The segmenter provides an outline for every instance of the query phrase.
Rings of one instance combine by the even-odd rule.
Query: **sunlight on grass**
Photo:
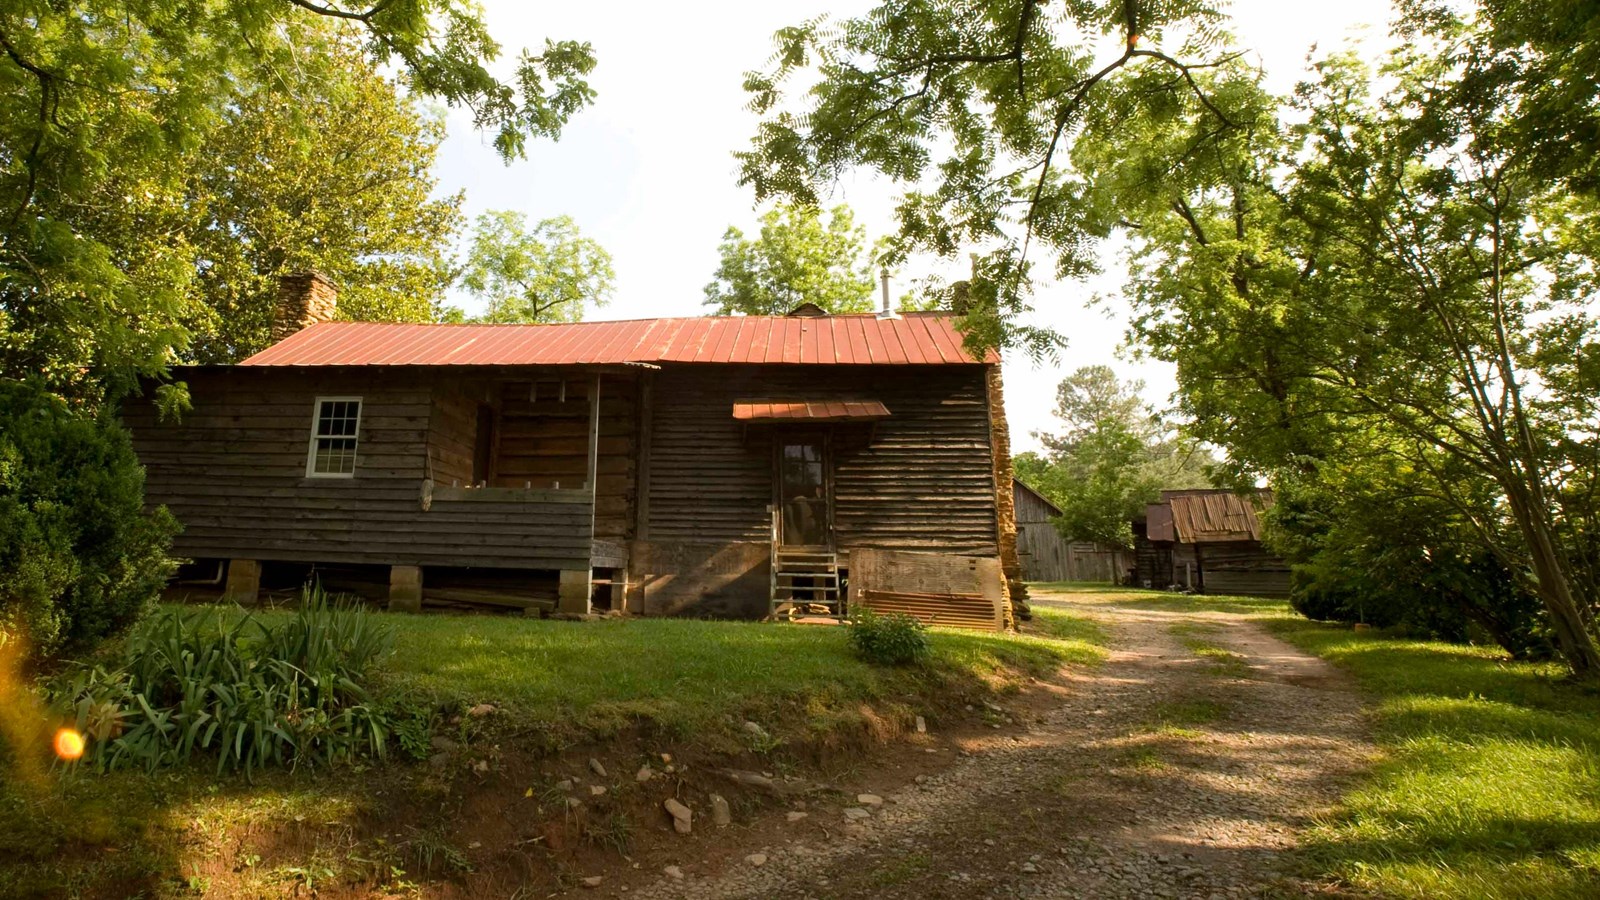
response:
[[[1364,786],[1347,797],[1339,813],[1310,832],[1307,849],[1311,857],[1359,889],[1401,897],[1576,898],[1600,895],[1600,697],[1559,679],[1554,665],[1510,662],[1496,649],[1400,638],[1287,619],[1271,625],[1286,638],[1349,669],[1379,700],[1374,725],[1387,755]]]

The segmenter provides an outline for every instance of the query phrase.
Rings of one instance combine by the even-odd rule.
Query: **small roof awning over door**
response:
[[[733,405],[732,415],[735,420],[749,424],[874,422],[890,415],[884,404],[876,400],[738,400]]]

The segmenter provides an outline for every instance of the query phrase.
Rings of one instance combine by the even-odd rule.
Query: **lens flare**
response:
[[[54,750],[61,759],[69,761],[75,761],[82,757],[85,747],[85,742],[83,736],[75,730],[70,728],[61,728],[56,734],[54,740]]]

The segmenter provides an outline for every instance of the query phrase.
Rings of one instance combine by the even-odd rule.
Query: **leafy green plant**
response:
[[[121,630],[135,620],[157,596],[171,568],[165,553],[177,523],[163,510],[144,510],[143,474],[126,431],[109,418],[89,416],[32,385],[0,380],[0,641],[22,638],[23,649],[37,659],[48,658],[68,644],[85,645]]]
[[[228,769],[252,770],[270,765],[332,764],[364,753],[383,757],[393,730],[389,717],[374,704],[362,681],[392,648],[392,632],[356,606],[328,598],[319,588],[307,589],[296,615],[270,626],[250,614],[235,618],[227,611],[163,610],[130,633],[118,668],[82,663],[60,676],[50,689],[51,698],[75,711],[78,729],[89,739],[85,760],[105,771],[141,764],[150,769],[184,763],[200,753],[216,753],[218,772]]]
[[[874,664],[898,666],[916,663],[926,659],[931,651],[924,624],[910,615],[898,613],[880,615],[869,609],[864,609],[851,617],[848,629],[849,640],[857,655]]]

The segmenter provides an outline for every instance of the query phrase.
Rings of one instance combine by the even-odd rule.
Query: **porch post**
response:
[[[586,615],[592,611],[592,563],[579,570],[560,570],[557,611],[564,614]],[[597,493],[601,374],[595,373],[590,385],[590,413],[588,449],[586,472],[589,500],[591,547],[591,558]]]

